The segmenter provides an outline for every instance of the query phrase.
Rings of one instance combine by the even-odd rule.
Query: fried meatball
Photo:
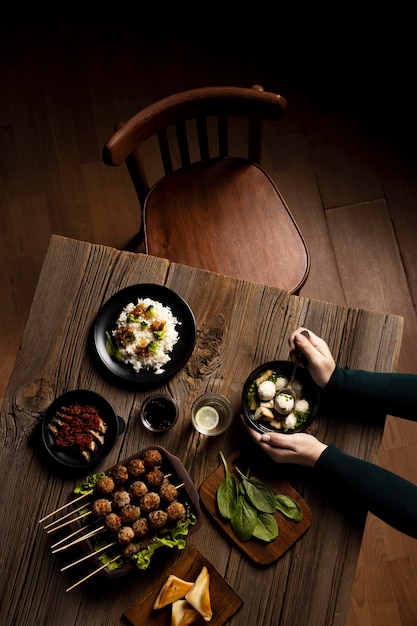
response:
[[[110,501],[104,498],[100,498],[100,499],[95,500],[92,504],[91,508],[93,513],[96,517],[101,517],[101,516],[109,514],[112,510],[112,506]]]
[[[144,452],[142,459],[145,465],[145,468],[150,470],[157,466],[160,466],[162,463],[162,455],[158,450],[154,449],[149,449]]]
[[[176,499],[178,495],[178,491],[176,487],[171,483],[169,481],[165,480],[161,486],[159,492],[160,497],[163,501],[168,503],[172,502]]]
[[[145,465],[141,458],[137,458],[132,460],[128,463],[127,469],[132,478],[137,478],[145,473]]]
[[[142,481],[134,481],[130,486],[130,493],[133,498],[134,499],[138,500],[142,497],[148,492],[148,488],[146,484]]]
[[[161,486],[164,480],[164,472],[159,469],[156,468],[146,474],[146,479],[148,483],[151,487],[157,487]]]
[[[103,495],[107,495],[111,494],[114,490],[115,488],[115,484],[113,480],[110,476],[104,476],[98,480],[96,486],[96,490],[99,494]]]
[[[136,537],[141,538],[145,536],[149,533],[149,526],[147,518],[142,517],[137,520],[133,523],[132,528]]]
[[[118,464],[111,470],[110,474],[114,481],[116,485],[118,485],[122,484],[128,480],[129,476],[128,470],[127,469],[124,465]]]
[[[105,517],[104,522],[104,524],[107,530],[111,532],[117,532],[120,528],[122,524],[121,521],[122,523],[121,517],[119,516],[115,513],[110,513]]]
[[[140,544],[136,544],[136,543],[131,542],[127,544],[123,550],[122,554],[124,558],[130,558],[140,550]]]
[[[120,514],[123,524],[131,524],[135,521],[140,517],[140,507],[129,504],[121,509]]]
[[[168,517],[169,521],[173,522],[177,522],[182,520],[186,518],[186,510],[183,504],[179,502],[174,502],[169,504],[166,510]]]
[[[150,511],[158,509],[160,504],[160,498],[158,494],[154,492],[149,492],[143,496],[140,500],[140,507],[144,514],[151,512]]]
[[[117,490],[113,495],[113,506],[120,509],[130,504],[130,494],[125,490]]]
[[[158,509],[159,510],[151,511],[148,516],[148,519],[150,526],[156,529],[160,529],[160,528],[164,527],[168,519],[168,515],[165,511]]]
[[[117,535],[117,539],[120,545],[125,545],[132,541],[134,537],[134,533],[133,529],[129,526],[122,526],[118,531]]]

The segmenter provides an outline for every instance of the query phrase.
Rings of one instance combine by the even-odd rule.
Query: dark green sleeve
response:
[[[322,453],[313,470],[320,482],[327,481],[332,485],[332,489],[339,489],[341,493],[348,492],[353,493],[356,498],[352,506],[361,506],[388,524],[400,531],[412,537],[417,538],[417,486],[387,470],[366,461],[355,458],[342,452],[335,445],[331,445]]]
[[[323,400],[333,411],[337,411],[339,407],[343,408],[343,412],[355,410],[359,408],[386,415],[391,415],[417,421],[417,375],[396,373],[377,373],[360,370],[350,370],[336,366],[332,376],[322,393]]]

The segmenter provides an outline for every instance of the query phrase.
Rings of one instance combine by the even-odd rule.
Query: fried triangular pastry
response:
[[[166,581],[160,590],[153,606],[154,609],[159,609],[184,597],[188,591],[190,591],[193,586],[193,582],[188,582],[172,574],[168,576]]]
[[[193,607],[184,599],[179,599],[172,603],[171,626],[187,626],[198,620],[201,616],[199,612]]]
[[[207,567],[204,565],[191,590],[185,595],[185,599],[202,615],[205,621],[210,621],[212,617],[212,612],[209,587],[210,581],[210,576]]]

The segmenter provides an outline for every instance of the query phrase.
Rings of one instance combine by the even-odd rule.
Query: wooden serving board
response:
[[[216,496],[218,486],[225,476],[225,471],[222,463],[202,484],[199,490],[201,502],[214,520],[228,536],[250,559],[259,564],[267,565],[273,563],[287,551],[305,532],[311,526],[312,516],[311,509],[298,493],[287,481],[272,477],[270,472],[265,476],[259,458],[254,456],[249,459],[239,451],[236,451],[226,459],[231,474],[237,477],[233,468],[235,464],[245,473],[248,466],[251,476],[255,476],[265,482],[275,494],[286,495],[294,499],[301,508],[303,514],[302,519],[298,522],[289,519],[277,510],[275,514],[279,529],[279,536],[273,541],[269,543],[254,539],[243,542],[236,536],[229,522],[222,518],[218,510]],[[275,472],[279,473],[278,465]]]
[[[158,610],[153,610],[153,605],[160,590],[170,574],[191,582],[195,581],[203,566],[207,567],[210,577],[210,596],[213,615],[209,626],[221,626],[242,607],[243,601],[214,567],[195,547],[188,547],[173,566],[167,570],[161,578],[155,582],[145,596],[141,597],[125,612],[124,616],[132,626],[170,626],[171,610],[170,605]],[[202,617],[198,621],[194,622],[195,626],[200,626],[206,623]]]

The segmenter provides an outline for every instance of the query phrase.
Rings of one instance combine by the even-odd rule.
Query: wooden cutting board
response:
[[[225,471],[222,463],[202,484],[199,490],[201,502],[213,519],[228,536],[250,559],[259,564],[267,565],[273,563],[287,551],[306,531],[310,527],[312,519],[311,509],[299,494],[287,481],[271,476],[271,471],[266,475],[259,458],[254,456],[249,458],[237,450],[226,459],[230,471],[236,478],[237,476],[232,466],[237,465],[245,474],[248,467],[250,468],[250,475],[255,476],[265,482],[275,494],[282,494],[293,498],[301,508],[303,515],[299,523],[289,519],[277,510],[275,516],[279,529],[279,536],[273,541],[268,543],[254,539],[243,542],[236,536],[229,522],[221,517],[217,505],[216,494],[218,486],[225,476]],[[276,466],[276,474],[279,475],[279,466]]]
[[[153,605],[160,590],[170,574],[191,582],[195,581],[203,566],[207,566],[210,576],[210,594],[213,616],[210,622],[210,626],[221,626],[242,607],[243,601],[214,567],[195,547],[191,546],[185,550],[181,556],[148,591],[145,596],[141,597],[125,612],[124,616],[132,626],[169,626],[171,617],[171,606],[156,610],[153,609]],[[207,623],[202,618],[192,624],[199,626]]]

